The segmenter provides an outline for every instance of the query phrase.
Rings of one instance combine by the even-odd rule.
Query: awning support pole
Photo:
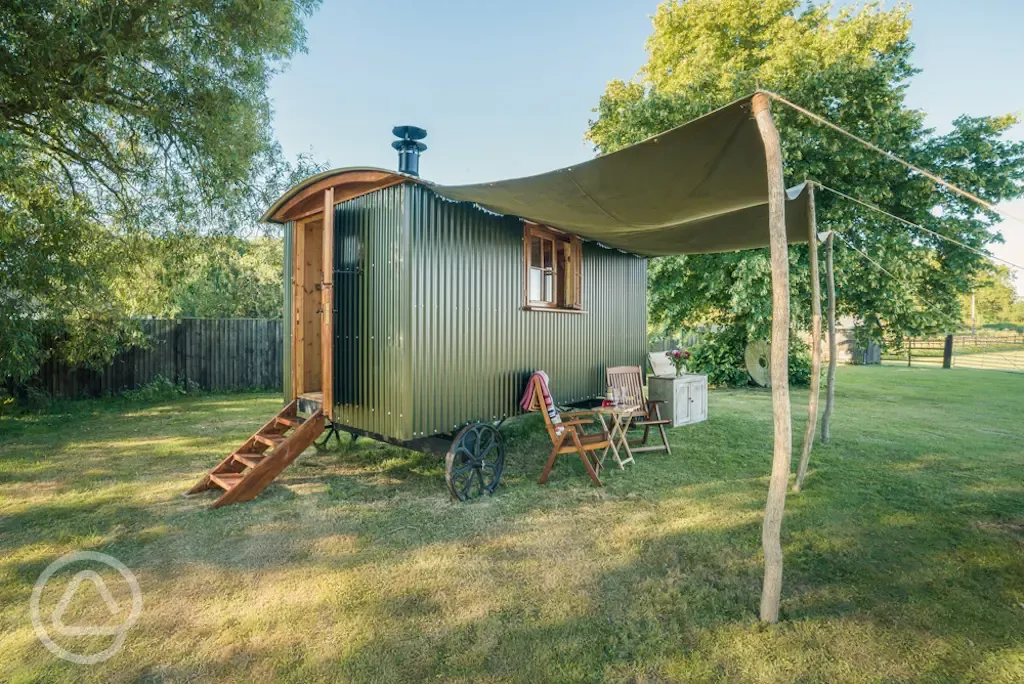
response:
[[[814,441],[817,424],[821,373],[821,317],[817,230],[814,185],[809,182],[808,187],[809,196],[808,201],[809,254],[812,306],[812,335],[810,392],[808,412],[808,420],[793,492],[800,492],[805,478]]]
[[[827,318],[828,322],[829,346],[829,352],[830,356],[827,377],[827,383],[826,402],[822,417],[821,436],[823,444],[830,444],[831,439],[830,426],[830,421],[834,405],[835,389],[835,378],[838,355],[836,333],[836,307],[835,286],[833,266],[833,252],[834,234],[829,232],[826,242],[826,277],[828,308]]]
[[[767,167],[772,293],[771,379],[774,426],[774,451],[771,476],[762,530],[765,571],[759,617],[763,622],[774,623],[778,621],[782,584],[783,556],[781,544],[781,529],[791,464],[792,434],[788,363],[790,317],[789,302],[790,286],[785,211],[785,193],[780,138],[771,116],[769,97],[759,92],[753,98],[753,111],[764,143]]]

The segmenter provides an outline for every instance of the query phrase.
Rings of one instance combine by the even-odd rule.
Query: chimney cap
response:
[[[427,130],[415,126],[405,125],[401,126],[395,126],[392,131],[394,136],[407,140],[421,140],[427,136]]]
[[[397,150],[409,150],[414,149],[421,152],[427,149],[427,147],[424,143],[415,141],[408,139],[399,139],[401,140],[396,140],[391,143],[392,147]]]
[[[414,126],[394,126],[392,133],[400,139],[392,141],[392,147],[399,152],[399,172],[413,176],[419,176],[419,156],[428,147],[421,140],[427,136],[427,130]]]

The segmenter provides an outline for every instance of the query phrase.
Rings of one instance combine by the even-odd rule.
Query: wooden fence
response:
[[[869,365],[881,363],[881,349],[877,344],[871,343],[864,349],[856,344],[853,328],[838,328],[837,333],[838,362],[846,364]],[[648,347],[650,352],[661,352],[681,348],[692,348],[706,339],[710,333],[720,330],[719,326],[708,326],[667,334],[650,334]],[[823,360],[827,361],[829,352],[828,345],[827,330],[823,330],[822,345]],[[805,344],[810,345],[812,340],[810,332],[801,331],[796,334]]]
[[[46,362],[29,384],[55,397],[66,398],[95,397],[138,388],[154,381],[158,376],[207,390],[281,389],[283,377],[282,364],[283,327],[280,319],[195,319],[161,320],[148,319],[139,321],[148,341],[145,346],[123,351],[106,367],[99,370],[72,366],[56,361]]]
[[[648,348],[650,352],[661,352],[684,348],[692,348],[701,342],[709,333],[714,331],[716,328],[697,328],[689,330],[683,331],[667,335],[649,335],[649,341]]]
[[[1024,368],[1024,335],[1009,332],[1003,333],[991,332],[982,336],[970,335],[950,335],[946,337],[924,338],[909,338],[904,341],[902,349],[887,352],[883,357],[886,361],[910,366],[922,365],[1022,372]]]

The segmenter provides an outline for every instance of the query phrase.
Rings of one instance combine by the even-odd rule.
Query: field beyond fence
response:
[[[186,319],[147,319],[138,321],[147,341],[146,345],[121,352],[106,367],[99,369],[72,366],[58,361],[46,361],[28,385],[57,398],[71,399],[102,396],[140,388],[160,378],[165,378],[181,385],[207,390],[280,389],[283,381],[283,328],[281,319]]]
[[[951,367],[1024,372],[1024,335],[1013,333],[987,333],[983,336],[971,335],[953,335],[950,362]],[[889,363],[901,363],[911,366],[943,366],[946,343],[946,337],[912,338],[905,341],[903,350],[883,354],[883,360]]]

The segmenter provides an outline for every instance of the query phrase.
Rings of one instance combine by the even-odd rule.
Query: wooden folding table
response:
[[[598,462],[601,467],[610,448],[613,457],[619,468],[624,470],[624,463],[635,463],[627,438],[627,432],[635,414],[641,407],[637,404],[622,404],[591,409],[598,417],[604,430],[608,432],[610,444],[602,453]],[[622,458],[619,451],[620,447],[624,450],[626,457]],[[605,420],[606,415],[611,421],[610,429]]]

